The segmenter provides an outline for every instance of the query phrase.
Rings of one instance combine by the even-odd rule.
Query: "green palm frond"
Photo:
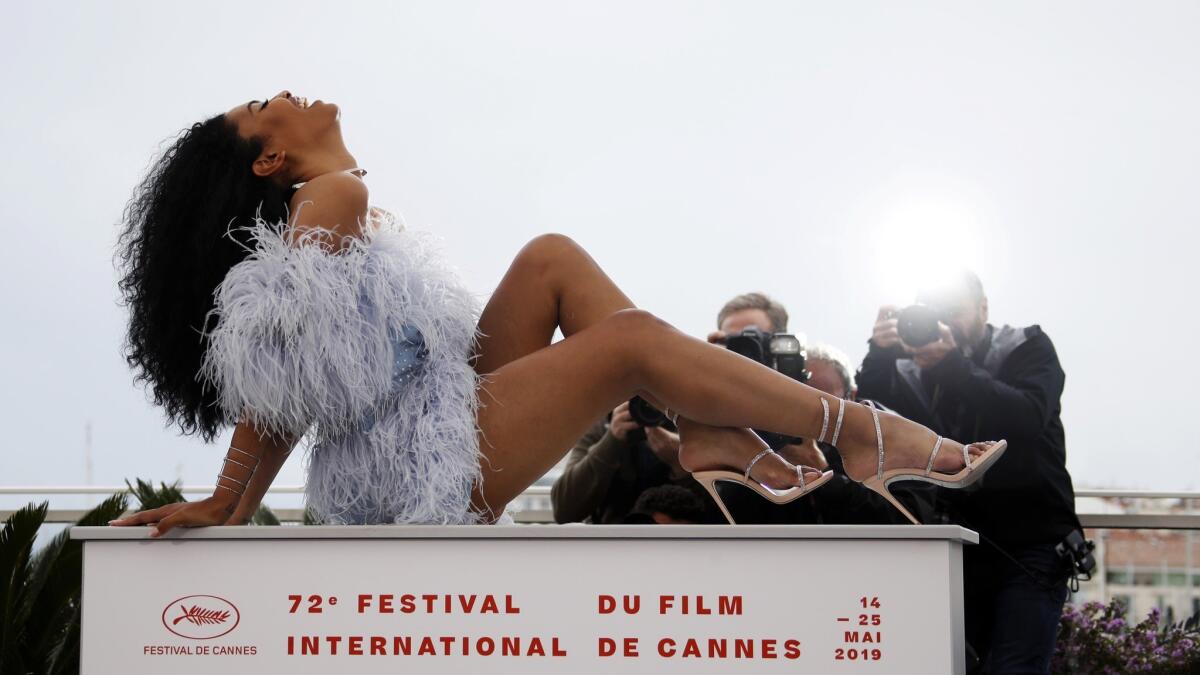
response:
[[[1172,626],[1173,629],[1179,632],[1184,633],[1196,634],[1200,635],[1200,612],[1198,612],[1193,614],[1187,619]]]
[[[188,501],[183,497],[178,480],[170,485],[160,481],[160,487],[155,488],[152,482],[145,481],[136,478],[136,484],[131,484],[128,480],[124,481],[132,494],[139,501],[138,511],[148,510],[174,503]]]
[[[28,593],[22,615],[29,635],[37,637],[28,644],[28,653],[39,663],[49,665],[59,643],[73,632],[78,634],[77,617],[80,601],[82,574],[82,542],[69,539],[69,530],[64,530],[48,542],[39,552],[33,561]],[[119,493],[111,496],[89,511],[77,522],[76,526],[100,526],[121,515],[127,508],[127,496]],[[78,642],[76,638],[73,651],[77,660]],[[58,658],[63,661],[64,654]]]
[[[71,674],[78,673],[80,669],[80,664],[81,606],[81,602],[77,602],[72,605],[70,615],[65,619],[66,627],[59,635],[57,640],[51,646],[46,662],[46,671],[47,675]]]
[[[282,524],[278,518],[268,506],[264,505],[260,505],[251,519],[251,523],[255,525],[268,526],[277,526]]]
[[[69,537],[69,530],[64,530],[51,539],[35,556],[31,565],[32,573],[29,580],[27,598],[23,619],[27,621],[34,611],[32,605],[45,604],[48,599],[53,606],[56,600],[68,598],[79,590],[78,579],[81,575],[82,547],[78,542],[72,542]],[[125,494],[116,494],[109,497],[87,513],[77,522],[76,526],[100,526],[119,516],[126,510],[127,500]]]
[[[39,529],[46,517],[48,502],[37,505],[31,504],[14,513],[6,520],[0,534],[0,672],[25,673],[31,664],[26,662],[24,647],[27,640],[27,630],[25,624],[15,621],[24,604],[30,572],[29,566],[31,551]]]
[[[109,521],[118,517],[126,511],[128,507],[127,495],[119,493],[109,497],[87,513],[77,522],[75,526],[102,526],[107,525]]]
[[[71,540],[66,530],[55,535],[34,553],[33,546],[47,513],[48,503],[31,504],[10,515],[0,533],[0,673],[46,673],[50,675],[79,672],[79,661],[82,566],[82,542]],[[138,479],[126,484],[142,510],[185,501],[178,484],[158,484]],[[76,525],[101,526],[123,514],[128,508],[129,494],[119,493],[110,497],[82,517]],[[261,525],[279,525],[279,520],[268,507],[261,505],[251,522]],[[312,513],[305,510],[305,524],[315,523]]]

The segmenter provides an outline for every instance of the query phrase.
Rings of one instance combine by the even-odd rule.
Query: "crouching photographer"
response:
[[[705,516],[694,516],[696,522],[718,522],[719,512],[703,490],[678,463],[679,437],[673,424],[659,411],[640,398],[635,398],[617,406],[607,418],[599,421],[582,436],[568,455],[564,470],[551,488],[552,509],[556,523],[589,522],[597,524],[622,524],[636,508],[639,497],[649,489],[672,484],[693,494],[696,502],[704,506]]]
[[[978,277],[962,270],[945,283],[919,293],[917,305],[903,309],[887,306],[880,309],[866,356],[857,377],[859,394],[882,402],[906,417],[924,424],[946,437],[1005,438],[1009,444],[1007,452],[973,490],[940,490],[939,502],[951,519],[980,532],[981,544],[965,549],[966,638],[980,660],[975,673],[1047,672],[1069,579],[1090,572],[1090,551],[1075,513],[1072,482],[1065,465],[1065,443],[1060,401],[1065,377],[1052,342],[1040,327],[994,326],[988,322],[988,302]]]

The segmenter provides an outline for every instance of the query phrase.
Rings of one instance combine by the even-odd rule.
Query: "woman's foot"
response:
[[[938,435],[924,426],[891,413],[879,411],[879,420],[884,446],[884,470],[907,468],[926,470]],[[847,403],[846,420],[838,445],[847,475],[852,479],[860,482],[878,472],[878,448],[875,428],[870,409],[863,405]],[[962,444],[945,437],[933,462],[932,471],[947,474],[957,473],[964,468]],[[967,447],[972,461],[988,449],[989,444],[974,443]]]
[[[679,460],[681,467],[692,473],[710,470],[726,470],[742,473],[747,465],[763,450],[768,448],[767,444],[750,430],[727,427],[712,427],[680,418],[680,439]],[[801,485],[794,466],[772,452],[755,463],[751,472],[751,478],[768,487],[775,489],[784,489]],[[820,479],[821,471],[804,468],[805,483]]]

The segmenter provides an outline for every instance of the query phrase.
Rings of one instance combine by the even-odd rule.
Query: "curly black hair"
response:
[[[625,518],[627,523],[653,523],[653,513],[662,513],[677,521],[695,523],[706,523],[706,518],[704,502],[696,493],[679,485],[663,484],[643,491],[637,499],[629,517]]]
[[[251,172],[252,163],[264,149],[262,139],[240,137],[234,124],[220,114],[184,130],[155,163],[126,206],[118,245],[119,289],[131,315],[122,354],[135,372],[134,383],[148,383],[156,405],[164,407],[168,426],[174,423],[185,436],[199,433],[205,442],[212,442],[228,421],[216,404],[216,391],[197,377],[207,345],[208,315],[214,304],[214,292],[229,270],[253,250],[238,229],[252,224],[256,216],[270,223],[286,221],[289,190]]]

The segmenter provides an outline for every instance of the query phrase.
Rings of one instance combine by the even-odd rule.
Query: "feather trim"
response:
[[[248,228],[254,248],[250,256],[232,268],[216,291],[214,313],[217,318],[199,376],[216,388],[219,405],[229,420],[249,419],[261,432],[309,436],[307,500],[321,520],[336,523],[475,523],[469,507],[470,491],[480,476],[476,420],[478,378],[468,362],[476,335],[477,303],[440,258],[429,235],[416,235],[376,216],[374,229],[366,229],[362,238],[349,238],[341,251],[327,245],[333,232],[319,228],[305,231],[289,245],[283,223],[273,225],[260,220]],[[414,333],[423,344],[416,367],[398,370]]]

